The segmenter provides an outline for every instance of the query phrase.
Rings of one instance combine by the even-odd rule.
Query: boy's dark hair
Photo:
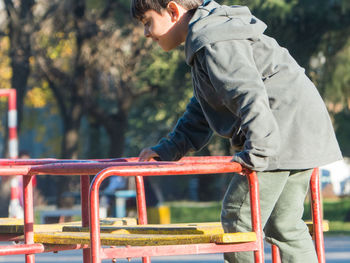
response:
[[[160,14],[162,9],[165,9],[170,1],[173,1],[180,5],[188,10],[192,10],[195,9],[203,3],[203,1],[201,0],[132,0],[131,7],[131,16],[138,20],[142,20],[145,12],[149,10],[153,10]]]

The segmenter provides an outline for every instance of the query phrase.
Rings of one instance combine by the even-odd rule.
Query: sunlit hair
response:
[[[132,0],[131,7],[131,16],[138,20],[142,20],[145,12],[149,10],[153,10],[160,14],[163,8],[165,10],[168,4],[171,0]],[[192,10],[197,8],[197,7],[203,3],[203,1],[201,0],[172,0],[183,7],[188,10]]]

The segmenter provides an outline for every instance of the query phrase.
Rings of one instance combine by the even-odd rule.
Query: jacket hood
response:
[[[220,5],[214,1],[205,1],[202,5],[198,7],[189,23],[189,27],[185,45],[186,58],[186,62],[191,65],[195,53],[205,45],[221,41],[232,40],[257,39],[264,32],[267,27],[265,23],[253,16],[248,8],[244,6],[230,6]]]

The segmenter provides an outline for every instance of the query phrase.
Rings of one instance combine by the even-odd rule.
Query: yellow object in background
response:
[[[170,210],[169,206],[160,206],[156,207],[148,207],[147,209],[148,223],[151,224],[169,224],[171,223],[170,216]]]

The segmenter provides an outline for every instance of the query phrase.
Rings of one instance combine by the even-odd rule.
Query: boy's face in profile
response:
[[[165,10],[164,8],[160,14],[154,10],[147,10],[144,14],[143,18],[141,21],[144,26],[144,36],[152,38],[152,40],[157,42],[160,47],[165,51],[169,51],[175,48],[179,45],[185,40],[187,32],[187,27],[188,26],[184,27],[181,19],[187,11],[186,9],[174,2],[170,2]]]

